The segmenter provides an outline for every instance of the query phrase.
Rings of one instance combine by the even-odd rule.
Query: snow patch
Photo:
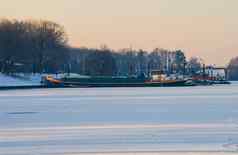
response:
[[[36,86],[41,85],[41,75],[39,74],[19,74],[12,76],[7,75],[0,73],[0,87],[3,86],[1,87],[10,86]]]

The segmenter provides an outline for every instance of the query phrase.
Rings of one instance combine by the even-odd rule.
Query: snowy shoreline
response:
[[[0,87],[15,87],[32,86],[41,86],[41,75],[39,74],[20,74],[16,76],[11,76],[0,73]]]

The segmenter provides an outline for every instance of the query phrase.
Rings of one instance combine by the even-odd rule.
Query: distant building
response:
[[[219,80],[223,80],[227,79],[227,68],[223,67],[218,67],[208,66],[207,68],[206,66],[205,72],[208,76],[214,79]]]

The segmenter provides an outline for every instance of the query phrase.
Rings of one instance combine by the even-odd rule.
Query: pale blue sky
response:
[[[197,55],[203,57],[207,63],[215,63],[219,65],[226,64],[232,56],[238,56],[238,0],[0,0],[0,15],[2,18],[39,19],[46,19],[55,21],[65,26],[68,33],[71,45],[76,46],[98,47],[102,44],[106,44],[110,47],[115,49],[132,46],[135,48],[142,48],[150,50],[156,47],[160,47],[172,49],[179,48],[184,50],[188,56]]]

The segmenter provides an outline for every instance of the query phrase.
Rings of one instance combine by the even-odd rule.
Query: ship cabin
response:
[[[167,76],[166,77],[166,73],[164,71],[160,70],[153,70],[152,72],[151,70],[150,76],[152,81],[165,81]]]

